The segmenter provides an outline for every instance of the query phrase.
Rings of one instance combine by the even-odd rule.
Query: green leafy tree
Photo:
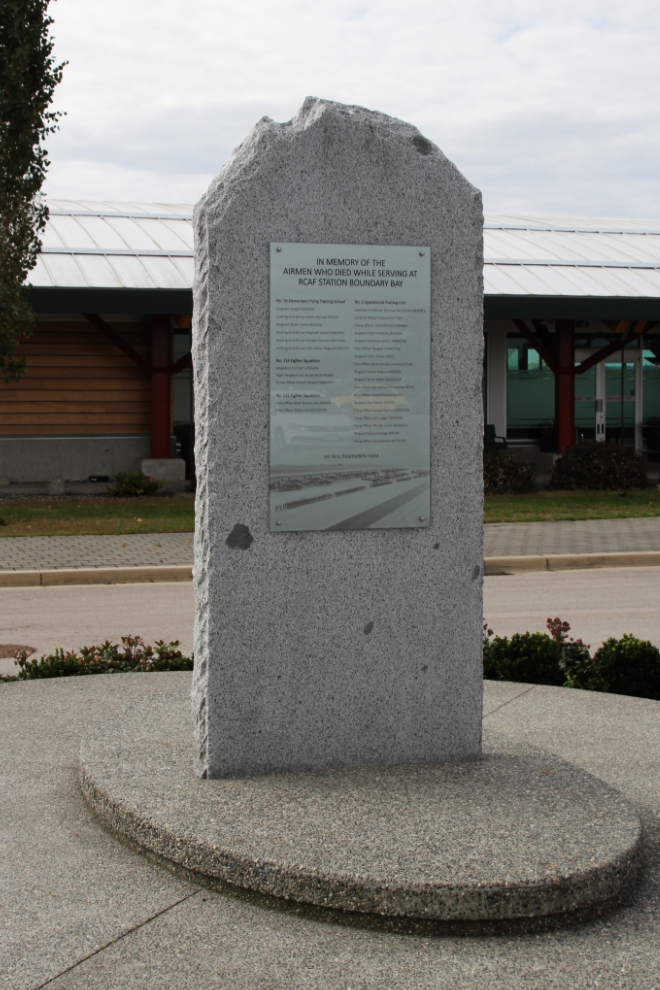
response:
[[[56,65],[52,55],[53,43],[49,30],[53,20],[48,14],[49,0],[0,0],[0,367],[0,374],[6,382],[19,379],[24,372],[25,361],[15,357],[15,349],[19,339],[31,331],[37,321],[30,305],[26,279],[36,263],[41,244],[40,237],[48,218],[48,209],[40,194],[49,162],[43,143],[46,136],[57,129],[60,113],[50,110],[55,88],[61,79],[64,63]]]

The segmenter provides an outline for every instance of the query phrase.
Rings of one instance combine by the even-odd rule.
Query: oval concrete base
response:
[[[301,772],[240,779],[202,780],[193,775],[192,735],[188,710],[170,698],[122,713],[120,739],[115,720],[88,733],[81,752],[81,783],[86,800],[107,826],[135,845],[199,876],[274,897],[327,908],[392,917],[474,923],[575,916],[613,904],[634,887],[641,853],[641,825],[634,811],[616,791],[578,768],[538,752],[518,752],[505,742],[478,762]]]

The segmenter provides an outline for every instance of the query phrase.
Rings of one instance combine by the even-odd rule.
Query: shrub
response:
[[[536,490],[534,470],[531,465],[521,464],[514,460],[513,456],[500,455],[493,451],[484,452],[483,464],[484,486],[484,493],[489,495],[498,494],[526,494]]]
[[[565,675],[564,687],[569,687],[588,690],[593,689],[593,660],[589,651],[589,647],[580,640],[575,641],[571,640],[562,644],[561,656],[559,662],[560,669]]]
[[[492,631],[484,627],[484,678],[560,686],[564,684],[565,676],[558,666],[561,655],[561,644],[545,633],[518,633],[510,638],[497,636],[491,639]]]
[[[162,487],[163,483],[162,481],[149,478],[141,472],[118,472],[115,477],[115,485],[108,489],[108,494],[117,497],[129,497],[150,496],[158,493]]]
[[[493,631],[484,622],[483,647],[484,678],[560,686],[660,700],[660,650],[648,641],[639,640],[631,634],[626,634],[620,639],[610,638],[591,656],[588,644],[569,636],[570,625],[557,618],[547,620],[548,634],[527,632],[510,637],[494,637]]]
[[[570,624],[558,618],[548,618],[546,624],[549,633],[531,633],[515,634],[510,640],[506,637],[492,637],[494,632],[484,624],[484,678],[516,681],[526,683],[580,687],[585,685],[568,683],[567,665],[586,654],[590,662],[589,647],[569,636]]]
[[[597,650],[593,658],[590,682],[588,686],[593,690],[599,690],[614,693],[660,700],[660,651],[648,641],[639,640],[631,634],[626,634],[620,639],[610,638]]]
[[[646,459],[637,455],[634,450],[613,444],[590,442],[566,449],[554,464],[549,484],[550,488],[565,490],[589,489],[596,490],[623,490],[647,487]]]
[[[140,637],[127,636],[121,638],[121,646],[107,641],[100,646],[83,647],[78,651],[66,651],[61,648],[56,649],[54,653],[29,660],[27,651],[18,651],[15,656],[19,670],[17,675],[0,677],[0,681],[10,681],[113,673],[118,672],[146,672],[185,671],[193,669],[193,658],[184,656],[179,649],[179,640],[167,644],[158,640],[154,647],[146,645]]]

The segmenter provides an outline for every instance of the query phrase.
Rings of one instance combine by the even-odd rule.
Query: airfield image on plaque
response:
[[[430,251],[424,247],[273,244],[271,248],[270,316],[271,336],[270,406],[270,527],[273,531],[421,527],[430,525]]]

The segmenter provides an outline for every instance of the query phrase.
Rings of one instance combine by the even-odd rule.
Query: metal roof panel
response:
[[[57,215],[59,216],[50,217],[48,223],[60,237],[64,246],[75,248],[85,248],[97,246],[91,236],[75,216]]]
[[[194,233],[191,221],[180,219],[172,220],[163,218],[162,223],[170,229],[179,237],[186,247],[192,250],[194,246]]]
[[[89,286],[89,284],[74,256],[67,254],[42,254],[42,261],[48,272],[54,286],[81,287]]]
[[[495,290],[493,294],[511,295],[524,294],[531,294],[532,290],[521,285],[520,277],[521,273],[520,266],[500,266],[488,264],[484,266],[484,292],[488,291],[486,288],[487,285],[493,286]],[[524,279],[524,271],[522,275]]]
[[[140,256],[113,255],[109,260],[123,287],[128,288],[160,288],[145,267]]]
[[[186,285],[190,288],[193,284],[194,278],[194,258],[192,257],[173,256],[171,260],[178,270],[180,271]]]
[[[82,215],[76,217],[78,224],[88,235],[98,249],[112,249],[129,248],[128,244],[121,235],[106,218],[92,215],[86,216]],[[80,243],[68,243],[67,246],[75,249],[86,246]]]
[[[109,260],[104,255],[77,255],[76,260],[84,273],[90,286],[95,287],[122,287],[122,281]]]
[[[553,296],[660,296],[660,220],[488,214],[485,219],[484,236],[486,262],[484,268],[485,292],[490,295]],[[126,203],[80,200],[49,200],[51,216],[44,234],[42,256],[30,279],[33,285],[53,285],[61,288],[82,286],[171,289],[192,286],[194,276],[192,210],[190,204]]]
[[[129,248],[134,250],[137,254],[142,249],[151,249],[161,247],[144,227],[145,221],[139,222],[135,219],[121,216],[114,217],[108,216],[107,221],[114,231],[119,234]]]
[[[189,286],[187,281],[174,263],[172,259],[165,257],[146,256],[141,258],[142,263],[149,273],[157,285],[161,288],[185,288]]]
[[[38,287],[47,286],[52,286],[55,284],[45,264],[42,256],[39,256],[35,266],[29,274],[28,281],[31,285]]]
[[[164,250],[171,249],[175,250],[188,249],[188,244],[171,225],[165,223],[158,219],[148,219],[136,218],[135,222],[155,243],[160,248]],[[178,221],[178,226],[183,226],[185,221]]]

